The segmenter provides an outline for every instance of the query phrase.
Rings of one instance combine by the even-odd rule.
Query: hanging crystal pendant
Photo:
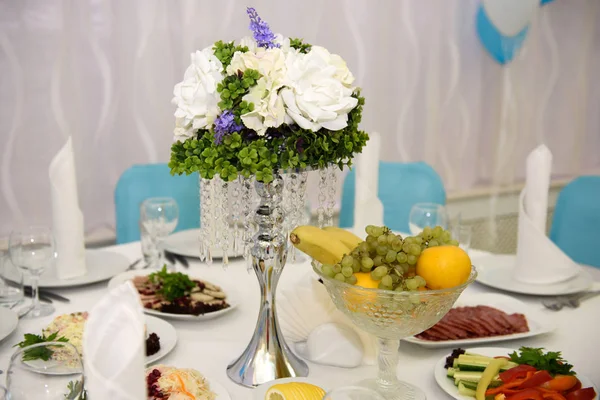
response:
[[[229,183],[221,180],[219,187],[218,205],[219,204],[217,216],[218,217],[220,230],[219,247],[222,252],[222,263],[223,267],[227,267],[229,263],[230,235],[229,214]]]
[[[323,228],[325,225],[325,211],[327,196],[327,183],[328,173],[326,168],[321,168],[323,169],[319,169],[319,181],[318,188],[319,186],[318,204],[318,208],[317,212],[318,216],[318,224],[319,228]]]
[[[336,191],[337,175],[334,166],[330,166],[326,169],[328,178],[326,182],[327,188],[327,196],[326,223],[325,221],[326,226],[333,226],[333,220],[334,212],[336,204]]]

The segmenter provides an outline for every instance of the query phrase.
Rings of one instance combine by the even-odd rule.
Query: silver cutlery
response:
[[[140,258],[131,263],[127,269],[127,271],[132,270],[144,259],[142,258]]]
[[[558,311],[564,308],[564,307],[577,308],[579,307],[582,301],[592,298],[596,296],[600,295],[600,291],[596,291],[592,292],[584,292],[569,296],[558,297],[551,300],[543,300],[542,303],[544,307],[550,310],[554,311]]]

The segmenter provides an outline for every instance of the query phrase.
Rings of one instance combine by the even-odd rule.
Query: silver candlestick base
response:
[[[308,377],[308,366],[290,350],[285,341],[278,325],[275,297],[278,281],[286,261],[287,253],[287,239],[283,229],[283,216],[281,205],[284,181],[280,174],[276,174],[273,181],[267,184],[256,181],[255,186],[256,191],[260,198],[260,203],[255,213],[254,220],[258,228],[252,239],[253,243],[251,250],[252,265],[258,279],[261,290],[261,302],[259,315],[255,330],[251,340],[242,355],[227,367],[227,374],[229,378],[238,384],[248,387],[254,387],[277,379],[293,377]]]

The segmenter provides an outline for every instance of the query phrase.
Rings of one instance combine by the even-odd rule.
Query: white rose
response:
[[[250,52],[255,52],[258,47],[256,40],[252,37],[248,36],[245,37],[240,40],[239,46],[246,46]]]
[[[287,72],[284,87],[280,92],[286,107],[286,112],[300,127],[314,131],[324,128],[335,131],[343,129],[347,126],[347,114],[358,105],[358,100],[352,96],[353,90],[349,85],[353,80],[352,74],[348,70],[341,57],[332,55],[322,47],[314,46],[308,54],[299,54],[289,53],[286,60]]]
[[[257,48],[255,52],[235,52],[227,69],[227,74],[232,75],[240,71],[244,72],[247,68],[256,70],[263,76],[271,80],[279,82],[283,80],[286,71],[285,56],[282,50],[278,48],[264,49],[266,48]]]
[[[217,105],[220,97],[216,89],[218,83],[223,79],[221,62],[214,56],[212,46],[191,54],[191,64],[186,70],[183,81],[175,85],[172,103],[178,106],[175,113],[176,121],[175,135],[177,140],[193,136],[195,130],[210,127],[220,112]]]
[[[255,131],[260,136],[264,136],[268,127],[277,127],[283,124],[286,119],[286,113],[282,97],[278,93],[279,86],[275,85],[275,82],[267,79],[264,77],[258,80],[256,85],[249,89],[249,93],[244,96],[243,100],[254,104],[254,110],[241,116],[242,121],[246,127]]]

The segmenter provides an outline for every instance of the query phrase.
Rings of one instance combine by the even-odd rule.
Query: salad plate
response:
[[[552,284],[542,284],[538,285],[534,284],[520,282],[513,278],[513,272],[516,262],[516,256],[512,255],[496,255],[489,257],[481,257],[477,258],[478,274],[476,281],[487,286],[504,291],[527,295],[550,296],[568,295],[582,292],[590,288],[593,280],[589,273],[580,268],[579,273],[574,277],[565,281]]]
[[[473,400],[474,396],[463,395],[459,393],[459,388],[454,384],[454,380],[448,377],[448,370],[445,368],[447,355],[445,356],[436,363],[434,370],[434,377],[437,383],[443,391],[453,398],[459,400]],[[507,356],[515,351],[515,349],[492,347],[482,347],[480,348],[474,348],[466,350],[470,353],[476,354],[489,357],[496,357]],[[599,392],[591,380],[579,374],[576,375],[580,381],[583,388],[593,387],[597,394]],[[576,365],[574,369],[576,372]]]
[[[229,291],[225,289],[222,289],[226,295],[226,300],[229,305],[229,307],[220,310],[208,312],[204,314],[197,315],[189,314],[179,314],[163,312],[157,310],[144,307],[144,312],[149,315],[155,316],[161,318],[166,318],[178,320],[199,321],[204,321],[214,319],[222,316],[232,311],[237,307],[238,303],[235,297],[234,291]],[[146,276],[152,273],[152,271],[134,271],[125,272],[116,276],[109,281],[108,288],[111,289],[120,285],[127,281],[133,281],[135,277]],[[209,282],[223,288],[221,284],[212,279]],[[201,278],[190,277],[193,279],[199,279]]]
[[[95,283],[105,281],[127,270],[129,266],[130,262],[128,258],[116,252],[103,249],[99,250],[86,250],[85,254],[87,274],[70,279],[59,279],[56,274],[56,267],[52,266],[44,270],[40,277],[39,288],[65,288],[81,286]],[[17,268],[5,268],[6,273],[5,278],[11,281],[18,281]],[[24,285],[30,285],[28,278],[24,278]],[[8,257],[5,260],[6,263],[12,263]],[[59,258],[56,262],[60,262]]]
[[[455,303],[454,308],[459,307],[470,307],[485,306],[492,307],[508,314],[512,314],[516,313],[523,314],[527,322],[528,328],[527,332],[464,339],[435,341],[422,339],[417,337],[412,337],[404,339],[404,341],[430,348],[457,347],[462,347],[474,345],[520,339],[539,335],[552,332],[556,327],[555,323],[550,318],[544,317],[541,311],[530,305],[522,302],[512,297],[504,295],[492,293],[486,293],[484,294],[463,294]]]
[[[148,315],[145,316],[146,326],[146,331],[150,333],[155,333],[158,335],[160,342],[160,350],[156,353],[146,357],[145,363],[148,365],[154,363],[169,354],[174,348],[177,342],[177,332],[173,325],[162,319]]]
[[[190,229],[188,230],[183,230],[169,235],[165,240],[163,244],[165,251],[186,257],[193,258],[199,258],[199,243],[200,229]],[[224,256],[220,249],[213,249],[211,252],[213,259],[220,259]],[[238,257],[242,256],[243,252],[236,252],[230,249],[228,253],[228,257]]]

